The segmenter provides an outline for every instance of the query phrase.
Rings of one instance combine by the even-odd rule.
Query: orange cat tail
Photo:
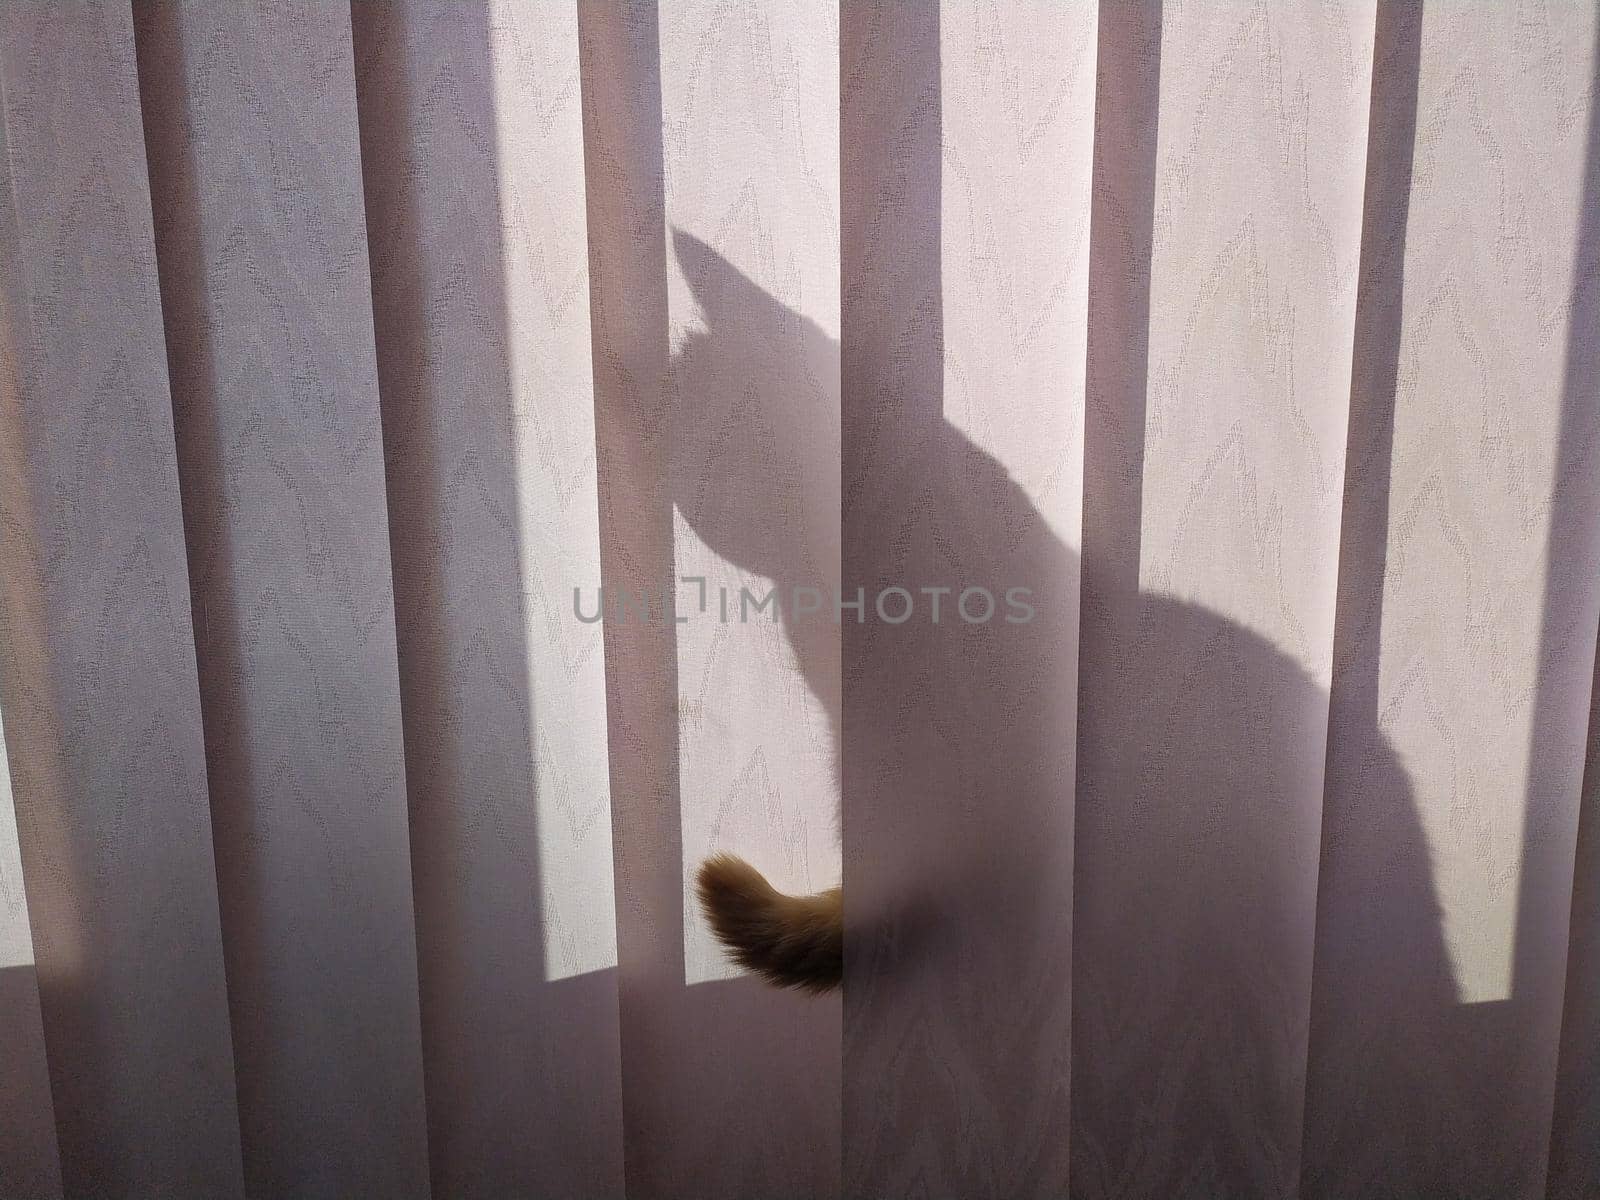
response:
[[[775,890],[755,868],[736,856],[721,853],[703,862],[698,875],[698,897],[713,931],[737,963],[774,984],[815,993],[828,992],[841,984],[843,963],[843,923],[841,890],[836,888],[810,896],[789,896]]]

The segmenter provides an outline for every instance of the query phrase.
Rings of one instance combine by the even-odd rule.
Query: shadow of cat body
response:
[[[1069,1175],[1073,1196],[1478,1195],[1494,1191],[1481,1165],[1442,1148],[1459,1139],[1471,1088],[1451,1065],[1453,986],[1425,844],[1405,771],[1377,728],[1359,731],[1374,819],[1323,846],[1322,790],[1329,693],[1294,661],[1239,623],[1190,603],[1117,585],[1085,563],[1080,635],[1080,560],[997,461],[926,406],[852,414],[845,432],[869,430],[876,469],[839,489],[830,377],[839,367],[839,344],[694,238],[678,233],[675,248],[704,320],[673,360],[671,493],[683,517],[711,551],[780,588],[827,587],[840,560],[846,600],[865,588],[863,614],[782,615],[798,669],[831,716],[841,786],[847,931],[844,1049],[844,1187],[846,1195],[1059,1196]],[[966,587],[986,587],[997,603],[989,621],[964,620],[957,599]],[[907,590],[916,610],[899,624],[880,615],[873,598],[889,586]],[[1025,587],[1034,619],[1012,624],[1004,595]],[[928,589],[948,588],[935,623]]]

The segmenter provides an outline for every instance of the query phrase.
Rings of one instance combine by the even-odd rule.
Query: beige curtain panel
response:
[[[9,0],[0,25],[0,1198],[1157,1198],[1600,1197],[1600,8],[1586,0],[926,1],[214,0]],[[776,991],[730,966],[694,904],[696,864],[726,849],[792,892],[846,886],[843,999]]]

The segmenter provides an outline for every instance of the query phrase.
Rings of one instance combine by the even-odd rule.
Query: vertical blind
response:
[[[1600,1183],[1600,15],[1590,4],[1045,2],[624,3],[19,0],[0,21],[0,1197],[1594,1196]],[[789,891],[846,883],[847,961],[843,1001],[776,993],[730,968],[694,910],[692,871],[713,850],[741,852]],[[970,587],[1031,596],[1032,621],[967,620]],[[724,617],[745,593],[817,598]],[[898,623],[874,600],[896,588],[920,607]]]

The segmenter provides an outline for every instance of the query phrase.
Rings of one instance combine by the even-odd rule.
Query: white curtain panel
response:
[[[1600,10],[1577,0],[799,2],[14,0],[0,19],[0,1198],[299,1197],[1594,1197],[1600,1174]],[[843,999],[778,993],[731,968],[695,909],[693,870],[716,850],[740,852],[788,891],[846,884],[847,960]],[[1029,589],[1032,621],[968,620],[968,589]]]

